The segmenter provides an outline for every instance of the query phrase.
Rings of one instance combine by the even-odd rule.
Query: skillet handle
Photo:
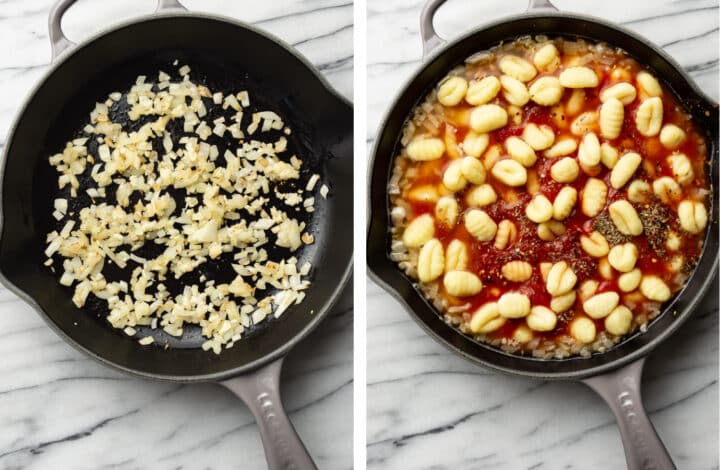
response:
[[[243,400],[255,417],[260,431],[269,470],[317,470],[316,466],[288,418],[283,408],[279,391],[280,375],[283,358],[265,366],[258,370],[220,383]]]
[[[649,419],[642,403],[641,390],[641,378],[645,357],[616,371],[586,379],[582,381],[600,395],[610,407],[617,420],[623,443],[628,470],[676,470],[676,467]]]
[[[437,11],[447,0],[427,0],[424,5],[420,17],[420,27],[421,37],[423,44],[423,61],[428,57],[432,50],[446,42],[437,33],[433,24],[434,17]],[[558,11],[558,8],[553,5],[550,0],[529,0],[528,6],[525,13],[540,10],[549,10]]]
[[[48,20],[49,37],[51,44],[52,55],[51,56],[51,62],[54,62],[59,55],[69,48],[77,44],[70,40],[63,33],[61,24],[63,15],[77,0],[59,0],[52,6]],[[176,11],[188,11],[178,0],[158,0],[155,12]]]

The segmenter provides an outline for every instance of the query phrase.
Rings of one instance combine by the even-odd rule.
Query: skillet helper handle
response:
[[[269,364],[254,372],[222,382],[220,383],[244,401],[255,417],[259,428],[269,470],[316,470],[317,468],[282,407],[279,390],[280,376],[283,358]]]
[[[617,420],[623,443],[628,470],[676,470],[676,467],[648,417],[642,402],[641,391],[641,378],[645,357],[616,371],[582,380],[582,381],[600,395],[610,407]]]
[[[427,0],[424,5],[420,17],[420,27],[421,37],[423,44],[423,61],[429,56],[432,50],[446,42],[438,35],[433,23],[434,17],[437,11],[447,0]],[[529,0],[528,6],[525,13],[530,12],[546,10],[558,11],[557,7],[552,4],[550,0]]]
[[[78,0],[58,0],[52,7],[50,11],[48,21],[49,37],[51,44],[51,63],[65,51],[76,44],[65,36],[62,30],[62,18],[66,11]],[[176,11],[188,11],[178,0],[158,0],[155,12]]]

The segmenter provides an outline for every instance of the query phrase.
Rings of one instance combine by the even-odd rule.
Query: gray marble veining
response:
[[[575,383],[546,383],[499,375],[474,366],[434,342],[407,316],[400,304],[370,281],[368,285],[367,403],[368,469],[557,469],[600,470],[625,468],[621,442],[612,414],[605,404],[584,385]],[[652,420],[680,469],[718,469],[718,290],[715,286],[689,323],[648,359],[644,380],[644,398]],[[690,72],[691,76],[712,99],[718,100],[718,2],[698,0],[645,2],[576,0],[556,0],[557,7],[616,21],[659,44]],[[422,50],[419,31],[420,0],[368,0],[368,142],[372,145],[379,123],[394,96],[420,64]],[[488,0],[481,2],[450,1],[438,13],[435,24],[441,36],[450,39],[479,24],[523,11],[527,2],[519,0]]]
[[[131,379],[105,368],[69,347],[46,326],[39,316],[7,290],[0,289],[0,469],[124,469],[266,469],[263,451],[252,416],[240,401],[218,385],[179,385]],[[291,419],[320,468],[345,469],[352,468],[352,300],[347,295],[340,307],[287,359],[283,375],[282,394]],[[189,9],[218,13],[252,23],[295,45],[316,66],[345,97],[352,98],[353,51],[352,46],[353,3],[340,0],[292,0],[284,2],[250,2],[182,0]],[[0,0],[0,117],[0,150],[20,105],[49,64],[50,50],[47,35],[47,16],[53,0]],[[78,41],[114,22],[152,11],[156,3],[150,0],[82,1],[69,11],[63,23],[67,36]]]

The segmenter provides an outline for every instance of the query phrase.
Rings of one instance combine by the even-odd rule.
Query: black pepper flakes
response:
[[[593,222],[593,228],[603,235],[611,246],[627,242],[630,238],[630,237],[619,232],[610,218],[607,211],[604,211],[596,217]]]
[[[654,202],[647,205],[640,211],[639,216],[643,225],[643,229],[644,233],[647,238],[648,246],[662,257],[665,253],[665,242],[669,228],[667,223],[670,219],[670,214],[668,208],[664,205],[658,202]]]

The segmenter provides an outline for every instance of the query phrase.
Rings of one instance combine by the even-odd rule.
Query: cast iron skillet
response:
[[[157,13],[117,25],[76,46],[61,33],[61,16],[75,0],[59,0],[48,18],[54,63],[25,104],[9,134],[3,160],[0,193],[0,281],[32,306],[65,341],[106,365],[139,377],[182,382],[218,382],[242,398],[256,416],[270,469],[316,468],[282,408],[278,384],[283,357],[327,315],[350,275],[352,262],[352,224],[347,222],[352,213],[352,108],[303,57],[279,40],[231,18],[189,13],[175,0],[159,0]],[[170,73],[175,57],[191,66],[193,79],[223,90],[249,90],[252,101],[276,109],[293,130],[289,143],[314,173],[319,171],[331,190],[327,200],[317,196],[316,212],[303,220],[313,227],[316,243],[303,249],[298,259],[313,262],[312,284],[302,305],[291,307],[280,319],[261,324],[233,347],[218,355],[197,348],[202,339],[196,329],[190,329],[178,340],[156,332],[156,345],[143,346],[109,326],[100,307],[89,303],[81,312],[70,301],[72,291],[59,285],[55,276],[43,265],[44,237],[52,225],[51,204],[57,192],[57,174],[48,166],[48,156],[59,151],[85,121],[95,102],[114,90],[126,90],[139,73],[155,78],[159,67]],[[217,268],[221,273],[231,271],[228,263]]]
[[[399,94],[381,126],[375,146],[371,168],[367,256],[371,277],[401,302],[425,331],[448,348],[479,365],[510,374],[549,380],[581,380],[601,395],[610,406],[616,416],[622,436],[629,469],[669,469],[675,466],[652,426],[641,402],[640,381],[644,358],[687,320],[711,283],[718,264],[718,107],[707,98],[669,56],[637,34],[601,19],[560,12],[547,0],[530,0],[527,14],[498,21],[474,30],[447,44],[437,36],[432,24],[434,13],[446,0],[429,0],[422,11],[421,30],[424,46],[424,63]],[[575,357],[562,360],[544,360],[511,355],[475,341],[447,325],[431,305],[389,258],[389,205],[387,186],[402,127],[412,109],[447,72],[472,54],[516,37],[537,34],[585,38],[604,41],[623,48],[641,63],[651,67],[682,101],[706,136],[709,150],[709,173],[715,196],[711,200],[711,223],[708,227],[704,250],[697,267],[684,289],[667,304],[663,313],[651,323],[646,333],[633,335],[603,354],[595,354],[588,358]]]

